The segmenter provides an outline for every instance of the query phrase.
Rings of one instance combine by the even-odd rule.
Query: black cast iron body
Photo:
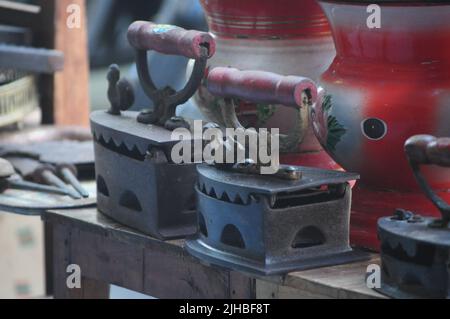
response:
[[[389,296],[402,299],[408,298],[450,298],[450,227],[437,229],[429,226],[436,221],[432,218],[423,218],[407,213],[400,217],[385,218],[379,221],[379,237],[382,243],[381,251],[382,265],[382,282],[380,291]]]
[[[437,138],[427,135],[419,135],[411,138],[405,143],[405,149],[415,176],[424,193],[442,213],[442,219],[426,218],[404,210],[398,210],[395,216],[381,219],[378,224],[378,232],[381,243],[382,277],[380,292],[389,296],[402,299],[407,298],[411,299],[420,298],[437,298],[450,299],[450,205],[445,202],[435,193],[421,173],[420,165],[437,165],[450,167],[450,138]]]
[[[172,139],[172,130],[181,127],[188,129],[189,125],[184,119],[175,117],[176,107],[185,102],[193,95],[200,84],[206,68],[206,60],[213,55],[215,46],[214,41],[209,34],[196,31],[189,31],[173,26],[154,24],[150,22],[139,21],[132,24],[128,31],[129,42],[137,51],[137,66],[141,85],[148,96],[154,103],[154,109],[141,112],[128,112],[134,101],[134,92],[130,82],[120,77],[120,71],[117,65],[111,65],[107,78],[109,83],[108,96],[111,106],[108,111],[95,112],[91,116],[91,126],[95,140],[95,151],[98,199],[98,207],[100,211],[125,225],[162,240],[180,238],[197,233],[194,186],[196,179],[196,164],[175,165],[171,160],[171,148],[181,141]],[[195,59],[195,67],[185,87],[178,92],[169,87],[157,89],[150,75],[146,56],[149,49],[165,54],[176,54]],[[192,141],[185,141],[190,147]]]
[[[166,239],[179,238],[196,233],[197,227],[194,187],[196,179],[195,164],[179,165],[171,164],[167,159],[175,142],[171,140],[171,132],[161,127],[136,123],[138,112],[123,112],[121,116],[116,116],[103,111],[99,111],[91,114],[91,125],[95,141],[96,172],[97,178],[97,194],[98,210],[123,224],[160,239]]]
[[[368,255],[352,251],[349,244],[349,222],[351,191],[348,181],[358,179],[359,175],[304,167],[297,168],[302,171],[302,178],[296,181],[288,181],[268,176],[245,174],[221,170],[210,166],[203,165],[198,167],[199,179],[197,190],[200,233],[197,239],[187,241],[187,249],[194,256],[213,264],[260,275],[273,275],[323,266],[345,263],[363,259]]]

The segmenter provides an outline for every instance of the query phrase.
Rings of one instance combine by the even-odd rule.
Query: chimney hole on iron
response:
[[[106,183],[104,179],[100,174],[97,178],[97,193],[101,194],[107,197],[109,197],[110,196],[108,188]]]
[[[133,211],[140,212],[142,211],[142,207],[137,197],[134,193],[130,191],[125,191],[120,198],[119,204],[123,207],[127,208]]]
[[[292,244],[292,248],[297,249],[302,249],[319,246],[320,246],[326,243],[325,237],[321,231],[317,227],[313,226],[309,226],[300,230],[297,234]]]
[[[245,249],[247,247],[246,246],[241,233],[236,226],[230,224],[226,226],[225,226],[224,230],[223,230],[221,238],[221,242],[226,245],[229,246],[241,249]]]

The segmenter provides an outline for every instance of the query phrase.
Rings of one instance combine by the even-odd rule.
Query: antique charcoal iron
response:
[[[221,165],[210,166],[205,164],[198,167],[199,180],[196,188],[199,219],[199,233],[196,237],[187,241],[187,249],[193,255],[206,262],[233,269],[261,275],[271,275],[329,265],[345,263],[366,258],[366,254],[353,251],[349,245],[349,228],[351,197],[351,189],[348,182],[360,178],[357,174],[347,173],[304,167],[292,167],[282,166],[275,175],[261,175],[256,168],[258,161],[247,161],[233,166]],[[309,106],[315,101],[317,94],[314,84],[308,79],[293,76],[285,77],[266,72],[248,71],[240,71],[228,68],[216,68],[209,72],[207,88],[213,95],[225,98],[223,108],[225,122],[231,127],[240,127],[230,98],[237,98],[254,103],[276,103],[296,108]]]
[[[118,66],[111,66],[108,76],[109,84],[108,96],[111,103],[111,110],[95,112],[91,115],[91,125],[95,141],[96,168],[98,195],[98,207],[100,211],[123,224],[160,239],[180,238],[197,232],[194,185],[196,180],[196,164],[174,164],[171,160],[171,149],[178,141],[172,139],[172,131],[178,127],[189,128],[189,124],[181,118],[175,117],[176,107],[185,102],[192,96],[199,85],[205,71],[207,59],[215,53],[215,42],[209,34],[196,31],[189,31],[173,26],[138,21],[131,25],[128,32],[129,42],[137,49],[137,66],[141,85],[154,104],[153,110],[139,113],[128,111],[134,100],[134,94],[129,81],[120,78]],[[154,50],[164,54],[179,54],[196,60],[195,67],[185,88],[178,92],[169,87],[159,90],[155,86],[149,74],[146,50]]]
[[[378,226],[378,234],[381,241],[382,275],[382,282],[380,292],[389,296],[402,299],[429,298],[437,298],[450,299],[450,205],[444,202],[427,183],[420,170],[420,165],[437,165],[450,168],[450,138],[437,138],[427,135],[419,135],[413,137],[406,142],[406,152],[417,180],[426,195],[442,213],[442,219],[423,217],[404,210],[398,210],[394,217],[380,219]]]

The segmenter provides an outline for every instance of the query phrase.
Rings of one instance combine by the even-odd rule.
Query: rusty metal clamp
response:
[[[154,110],[141,112],[137,121],[146,124],[156,124],[171,129],[188,124],[181,119],[175,117],[176,113],[176,107],[188,101],[196,91],[200,84],[204,76],[207,65],[207,60],[215,54],[215,42],[212,36],[208,33],[191,30],[186,30],[176,26],[155,24],[150,22],[138,21],[130,26],[128,32],[128,39],[130,43],[137,51],[137,67],[139,79],[145,93],[154,103]],[[177,92],[171,87],[166,87],[162,89],[158,89],[155,85],[150,75],[147,59],[147,51],[151,50],[167,55],[180,55],[195,60],[195,65],[189,80],[183,89]]]
[[[226,128],[243,128],[236,114],[233,98],[244,100],[251,103],[278,104],[296,109],[304,107],[309,107],[317,100],[317,88],[313,81],[307,78],[296,76],[284,76],[274,73],[259,71],[243,71],[233,68],[216,67],[209,72],[207,80],[207,89],[213,96],[224,98],[223,102],[219,104],[221,114]],[[290,169],[284,169],[287,171],[281,171],[276,175],[283,179],[299,179],[300,177],[296,170]],[[236,169],[240,171],[247,171],[251,174],[255,172],[255,167],[258,163],[248,164],[237,165]],[[280,138],[280,149],[283,149],[283,143],[290,143]]]
[[[437,221],[429,226],[436,227],[447,227],[450,222],[450,205],[437,195],[435,191],[430,186],[421,172],[420,165],[437,165],[445,167],[450,167],[450,138],[438,138],[428,135],[418,135],[410,138],[405,144],[405,151],[408,157],[409,162],[413,170],[413,172],[418,183],[426,195],[440,211],[442,215],[442,220]]]

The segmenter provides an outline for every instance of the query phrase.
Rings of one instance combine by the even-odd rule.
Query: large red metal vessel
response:
[[[296,0],[201,0],[210,28],[210,32],[214,35],[217,45],[216,55],[209,61],[210,68],[219,66],[232,67],[243,70],[256,70],[273,72],[284,75],[301,75],[317,80],[330,64],[335,55],[335,51],[330,29],[327,20],[320,7],[315,0],[300,1]],[[286,164],[304,165],[325,168],[338,168],[336,164],[322,148],[315,137],[310,124],[308,114],[309,110],[303,109],[298,111],[273,105],[257,105],[239,102],[238,116],[245,126],[257,127],[280,128],[280,132],[286,135],[286,140],[282,162]],[[195,98],[195,102],[206,117],[220,123],[220,119],[214,112],[217,98],[211,96],[203,86]]]
[[[379,8],[367,10],[369,3],[365,1],[320,1],[321,5],[328,17],[332,28],[337,52],[335,60],[321,78],[320,83],[325,90],[324,101],[313,110],[314,127],[321,143],[338,163],[347,170],[361,173],[361,180],[354,189],[352,220],[352,242],[359,246],[378,249],[376,225],[378,218],[391,215],[398,207],[420,213],[437,212],[418,188],[403,152],[403,145],[409,137],[418,134],[429,134],[439,136],[450,136],[450,3],[440,3],[409,1],[377,1]],[[450,200],[450,171],[437,167],[427,167],[424,171],[425,177],[445,200]],[[380,9],[381,28],[373,24],[378,9]]]

